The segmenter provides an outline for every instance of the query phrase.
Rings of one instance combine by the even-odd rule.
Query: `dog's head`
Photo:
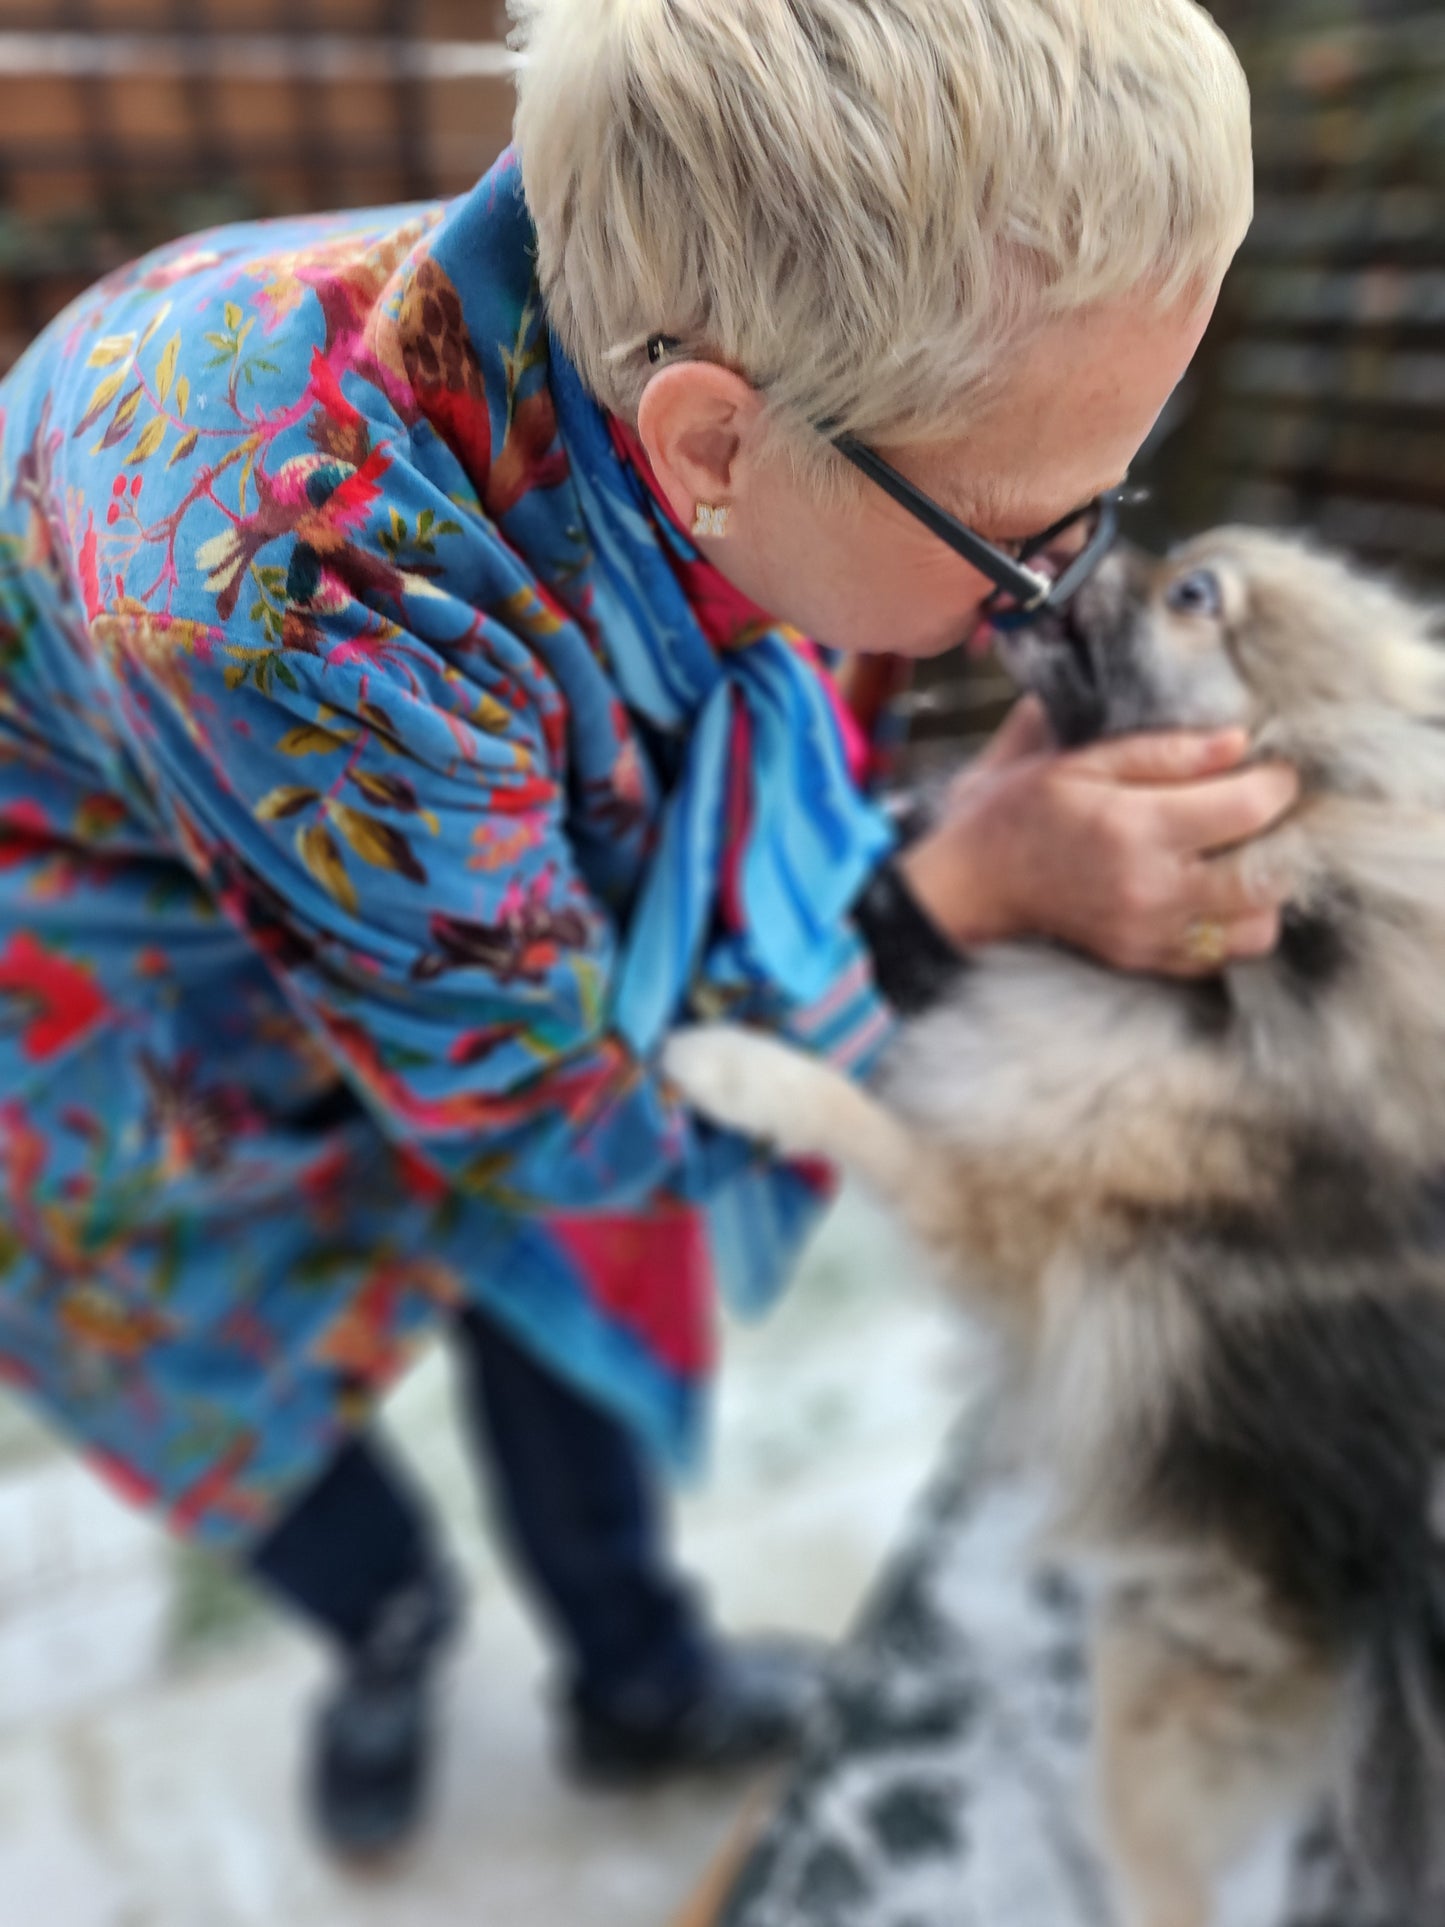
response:
[[[1392,711],[1418,717],[1445,716],[1445,654],[1431,638],[1431,617],[1392,587],[1296,540],[1242,529],[1224,529],[1199,538],[1162,561],[1129,549],[1117,550],[1063,614],[999,640],[1000,657],[1015,680],[1040,696],[1065,747],[1140,730],[1241,725],[1286,752],[1298,734],[1312,738],[1326,718]]]

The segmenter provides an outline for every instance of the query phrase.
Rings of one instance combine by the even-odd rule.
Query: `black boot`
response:
[[[461,1621],[461,1589],[448,1572],[440,1570],[389,1600],[362,1645],[348,1653],[343,1681],[320,1711],[313,1734],[309,1792],[313,1821],[326,1848],[342,1860],[371,1861],[391,1855],[409,1845],[425,1818],[433,1758],[432,1689],[438,1662]]]
[[[675,1773],[733,1771],[769,1762],[796,1748],[819,1701],[826,1676],[826,1650],[801,1641],[759,1640],[717,1646],[710,1654],[701,1686],[682,1704],[658,1705],[644,1692],[610,1701],[605,1708],[589,1704],[581,1693],[573,1697],[565,1738],[567,1762],[578,1779],[597,1786],[625,1786],[644,1783]]]

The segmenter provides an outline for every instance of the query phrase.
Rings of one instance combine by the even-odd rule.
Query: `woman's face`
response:
[[[728,536],[699,544],[734,585],[773,616],[842,651],[928,658],[969,642],[994,585],[872,484],[837,509],[826,509],[802,495],[786,463],[766,453],[757,398],[736,375],[714,367],[681,363],[653,379],[638,424],[665,490],[689,523],[699,501],[729,503]],[[1008,370],[969,433],[931,445],[878,450],[913,482],[981,535],[1004,547],[1038,533],[1122,480],[1196,351],[1216,303],[1214,295],[1164,310],[1145,302],[1108,305],[1064,320],[1045,330]]]

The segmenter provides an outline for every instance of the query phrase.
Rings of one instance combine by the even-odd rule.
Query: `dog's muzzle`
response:
[[[1043,704],[1060,747],[1077,748],[1132,725],[1139,704],[1130,634],[1138,601],[1134,585],[1150,565],[1140,552],[1120,547],[1062,611],[1049,613],[1029,627],[999,634],[996,647],[1001,665],[1023,692],[1036,694]]]
[[[1097,649],[1076,621],[1072,604],[1068,611],[1043,618],[1034,626],[998,636],[997,652],[1004,669],[1023,692],[1036,694],[1044,705],[1055,738],[1063,748],[1077,748],[1105,734],[1108,720],[1106,696]]]

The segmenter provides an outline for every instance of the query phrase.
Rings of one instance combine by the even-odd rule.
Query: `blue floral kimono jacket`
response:
[[[655,1046],[688,1010],[739,1012],[857,1064],[888,1027],[847,910],[890,838],[850,776],[834,699],[800,637],[769,628],[724,651],[709,643],[686,585],[698,558],[658,509],[545,326],[517,163],[507,156],[474,192],[448,205],[234,227],[162,250],[86,294],[34,345],[0,389],[0,1368],[178,1529],[235,1549],[262,1532],[323,1465],[428,1324],[473,1299],[678,1461],[695,1448],[715,1280],[753,1306],[774,1290],[817,1202],[817,1180],[696,1125],[654,1071]]]

